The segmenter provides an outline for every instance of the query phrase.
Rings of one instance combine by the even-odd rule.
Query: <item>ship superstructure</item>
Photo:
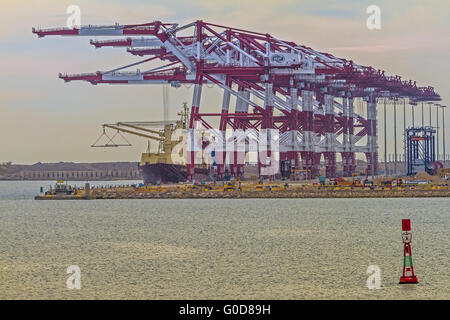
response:
[[[183,139],[183,134],[186,135],[189,121],[189,107],[184,102],[182,111],[177,114],[181,118],[176,121],[156,121],[144,122],[140,121],[132,122],[118,122],[114,124],[103,124],[103,134],[91,147],[111,147],[132,146],[121,133],[134,135],[149,139],[147,151],[142,153],[139,165],[140,172],[145,184],[157,184],[174,183],[186,181],[187,177],[186,164],[183,151],[186,146],[181,145],[186,139]],[[209,171],[206,165],[203,165],[198,168],[200,175],[203,179],[207,177]],[[156,141],[158,145],[156,152],[152,152],[150,141]],[[120,144],[115,141],[118,134],[127,142]],[[108,139],[107,143],[98,145],[98,141],[104,136]],[[110,137],[105,130],[116,130],[116,134]],[[178,156],[173,154],[177,145],[180,146]]]

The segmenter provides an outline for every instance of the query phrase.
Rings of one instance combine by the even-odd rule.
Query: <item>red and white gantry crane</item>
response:
[[[235,132],[232,139],[248,141],[247,131],[266,138],[274,130],[278,133],[279,149],[279,161],[289,161],[293,168],[307,171],[313,179],[318,175],[322,155],[325,162],[326,176],[332,178],[336,176],[336,154],[341,153],[344,176],[352,176],[356,166],[355,153],[363,153],[367,161],[367,171],[373,175],[377,174],[377,98],[406,98],[412,104],[422,101],[439,101],[440,97],[432,87],[418,87],[414,81],[404,81],[398,76],[387,76],[385,72],[325,53],[294,42],[278,39],[269,34],[250,31],[199,21],[182,26],[155,21],[150,23],[133,25],[85,26],[75,28],[43,29],[32,29],[40,37],[53,35],[70,36],[106,36],[119,38],[106,40],[90,40],[96,48],[107,47],[124,47],[128,53],[146,58],[135,63],[108,71],[74,75],[60,74],[60,78],[67,82],[78,80],[87,81],[93,84],[171,84],[174,88],[184,84],[194,84],[194,89],[189,128],[189,137],[187,155],[187,170],[190,177],[194,175],[194,164],[199,150],[194,140],[194,131],[199,125],[212,130],[211,117],[218,118],[219,127],[216,131],[220,147],[215,149],[218,177],[223,176],[226,164],[235,177],[243,174],[243,157],[250,150],[248,146],[243,150],[226,151],[226,130],[231,128]],[[215,84],[223,90],[222,108],[214,113],[200,112],[202,89],[205,84]],[[263,169],[269,165],[266,159],[272,159],[271,149],[258,149],[260,175],[271,175]],[[150,62],[160,61],[160,65],[145,71],[126,71],[126,69]],[[367,109],[365,117],[355,112],[354,99],[364,100]],[[235,105],[230,107],[231,95],[237,99]]]

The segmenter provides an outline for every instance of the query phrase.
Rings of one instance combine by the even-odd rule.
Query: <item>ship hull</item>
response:
[[[144,184],[159,184],[176,183],[186,181],[187,175],[186,167],[182,165],[168,164],[160,163],[155,164],[147,164],[139,167]]]
[[[188,179],[187,174],[187,170],[186,166],[182,165],[159,163],[154,164],[147,164],[139,167],[144,184],[163,184],[184,182]],[[197,180],[201,180],[205,181],[210,180],[209,173],[209,169],[203,166],[195,167],[195,171],[194,178]]]

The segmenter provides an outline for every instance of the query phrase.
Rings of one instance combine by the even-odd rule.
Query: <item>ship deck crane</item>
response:
[[[122,123],[117,123],[116,125],[104,124],[103,127],[104,127],[116,130],[122,132],[146,138],[158,141],[164,141],[164,137],[163,139],[160,132],[155,131],[143,128],[140,128],[136,126],[127,125]],[[120,126],[125,126],[133,128],[137,130],[141,130],[142,131],[155,133],[155,132],[159,135],[161,135],[157,137],[153,136],[139,132],[126,129]]]

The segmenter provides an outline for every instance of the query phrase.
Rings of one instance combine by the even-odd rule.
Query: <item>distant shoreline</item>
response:
[[[58,163],[38,163],[31,165],[23,165],[8,163],[0,165],[0,181],[55,181],[59,180],[68,181],[78,181],[82,180],[99,181],[141,180],[141,176],[137,162],[111,162],[89,163],[60,162]]]

